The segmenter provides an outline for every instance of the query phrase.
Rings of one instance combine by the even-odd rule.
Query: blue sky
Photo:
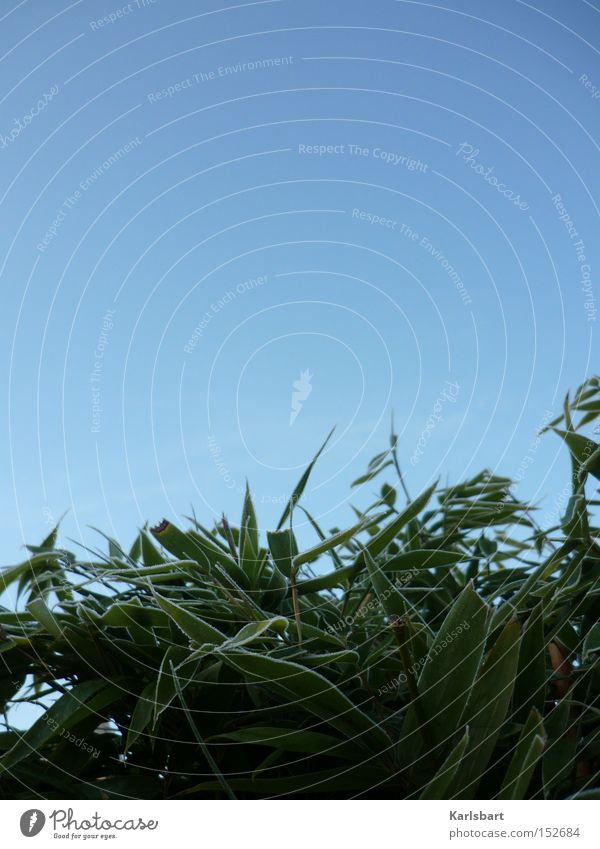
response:
[[[263,528],[272,527],[301,471],[333,425],[337,429],[307,491],[305,506],[327,527],[351,523],[350,503],[369,504],[375,485],[348,490],[372,456],[386,446],[392,409],[408,488],[415,494],[439,475],[454,481],[487,467],[514,476],[530,456],[518,490],[551,511],[568,479],[568,457],[552,434],[537,442],[535,432],[560,407],[564,393],[595,370],[597,299],[600,93],[599,9],[584,0],[528,3],[454,0],[447,6],[416,2],[321,2],[290,0],[232,5],[201,1],[25,3],[2,4],[0,67],[0,284],[2,288],[0,375],[3,395],[0,442],[2,560],[15,563],[25,542],[38,542],[64,510],[63,537],[95,543],[91,524],[129,544],[138,525],[166,516],[182,524],[192,505],[205,525],[224,510],[236,521],[247,476]]]

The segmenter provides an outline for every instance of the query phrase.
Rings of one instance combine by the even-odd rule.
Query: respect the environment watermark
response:
[[[294,63],[294,57],[290,55],[259,58],[252,61],[240,62],[229,65],[221,65],[209,70],[195,72],[188,77],[181,79],[162,88],[149,93],[146,96],[149,103],[155,103],[162,100],[169,99],[194,86],[245,73],[288,66]]]
[[[455,287],[464,305],[469,306],[473,301],[460,275],[441,250],[433,244],[429,236],[422,234],[406,223],[365,210],[354,208],[351,213],[352,218],[376,227],[381,227],[393,231],[416,245],[430,255],[433,260],[442,268]]]
[[[137,136],[114,152],[80,181],[78,186],[63,202],[55,217],[43,237],[37,245],[37,249],[40,253],[44,253],[57,235],[64,222],[77,205],[87,191],[108,171],[125,156],[136,149],[142,144],[142,140]]]

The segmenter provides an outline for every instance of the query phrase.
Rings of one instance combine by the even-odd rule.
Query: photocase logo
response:
[[[300,373],[299,379],[293,382],[293,390],[291,398],[291,407],[289,425],[291,427],[302,409],[304,403],[312,391],[311,380],[313,376],[307,369]]]
[[[31,809],[23,813],[20,820],[20,828],[23,835],[27,837],[33,837],[39,834],[42,830],[45,824],[46,818],[43,812],[38,809]]]

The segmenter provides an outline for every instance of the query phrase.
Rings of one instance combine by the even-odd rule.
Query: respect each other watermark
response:
[[[211,304],[210,307],[203,315],[196,325],[183,349],[186,354],[192,354],[200,341],[213,318],[232,302],[240,296],[260,288],[266,284],[268,280],[268,275],[262,275],[254,278],[250,278],[237,284],[234,290],[228,290],[216,301]]]

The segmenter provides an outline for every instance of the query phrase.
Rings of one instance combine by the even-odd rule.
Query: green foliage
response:
[[[262,539],[249,486],[245,492],[239,528],[224,519],[212,530],[196,523],[186,531],[167,521],[138,533],[128,554],[112,539],[107,554],[88,561],[57,547],[56,529],[23,562],[0,572],[0,589],[17,590],[17,612],[0,606],[0,694],[5,728],[0,734],[0,796],[7,798],[327,798],[596,798],[600,790],[600,624],[600,555],[594,518],[600,450],[595,440],[579,432],[600,418],[600,384],[594,377],[566,399],[562,415],[548,424],[572,456],[572,498],[561,521],[549,529],[537,526],[534,509],[513,496],[511,480],[486,471],[453,487],[431,486],[411,500],[400,473],[395,435],[354,485],[369,488],[376,476],[393,471],[399,480],[382,485],[379,498],[345,530],[324,530],[299,504],[323,445],[295,488],[277,526]],[[24,701],[38,706],[38,717],[24,733],[14,727],[15,708]],[[292,527],[300,509],[315,534],[314,543],[300,551]],[[402,491],[408,503],[396,506]]]

